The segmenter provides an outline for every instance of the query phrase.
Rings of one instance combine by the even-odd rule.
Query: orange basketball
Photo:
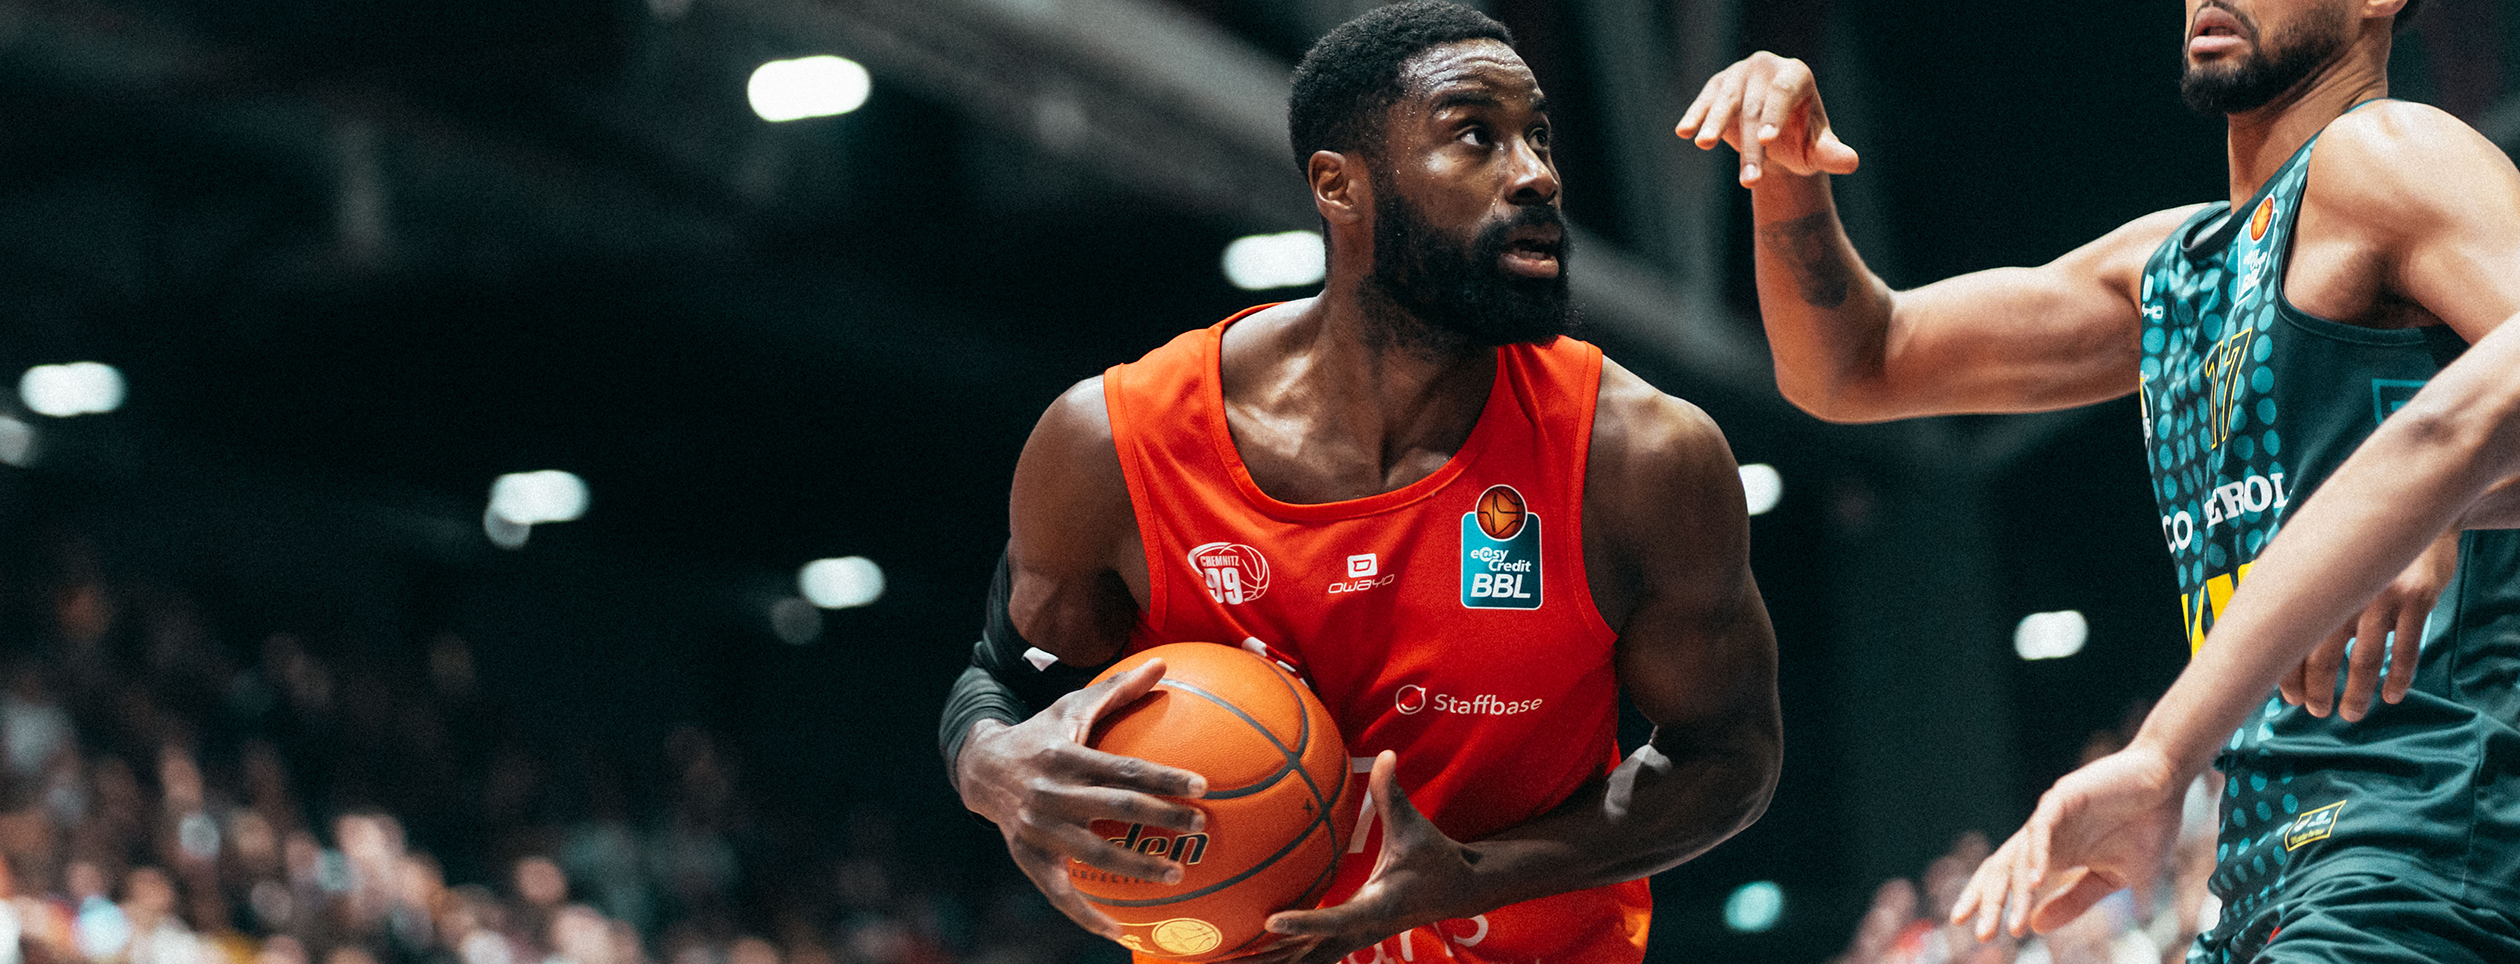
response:
[[[1526,517],[1524,501],[1513,488],[1503,485],[1495,485],[1487,489],[1477,502],[1477,518],[1481,528],[1489,537],[1500,541],[1513,538],[1520,530]]]
[[[1264,920],[1276,911],[1312,907],[1322,898],[1358,815],[1354,803],[1343,798],[1349,772],[1345,746],[1329,713],[1301,681],[1269,661],[1232,646],[1193,642],[1157,646],[1124,659],[1101,674],[1107,679],[1157,657],[1166,660],[1166,676],[1150,694],[1100,720],[1087,741],[1098,749],[1197,772],[1209,782],[1206,797],[1191,802],[1207,814],[1204,832],[1191,834],[1113,821],[1095,821],[1090,828],[1117,845],[1172,859],[1183,865],[1183,880],[1171,885],[1113,874],[1070,860],[1069,880],[1086,899],[1124,927],[1123,943],[1148,956],[1188,961],[1210,961],[1250,953],[1272,943]]]

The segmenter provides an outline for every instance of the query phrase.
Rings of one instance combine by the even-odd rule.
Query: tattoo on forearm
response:
[[[1795,281],[1801,298],[1808,306],[1824,309],[1836,309],[1843,305],[1857,282],[1854,264],[1842,254],[1836,239],[1836,221],[1830,212],[1822,211],[1801,217],[1759,226],[1757,233],[1759,241],[1785,262]]]

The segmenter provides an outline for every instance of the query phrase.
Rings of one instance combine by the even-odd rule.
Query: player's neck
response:
[[[1382,481],[1372,491],[1388,490],[1424,474],[1402,466],[1456,451],[1475,426],[1494,378],[1496,350],[1459,346],[1447,351],[1389,336],[1352,287],[1333,288],[1295,312],[1275,318],[1253,317],[1264,324],[1244,332],[1229,328],[1222,373],[1229,411],[1291,430],[1308,440],[1304,447],[1318,453],[1345,452],[1375,465],[1314,466],[1350,480],[1363,473]],[[1244,451],[1245,460],[1259,473],[1254,451]],[[1291,482],[1287,488],[1300,491],[1312,487]]]
[[[2388,95],[2389,38],[2384,34],[2356,45],[2270,103],[2246,113],[2228,115],[2227,147],[2230,199],[2234,209],[2244,206],[2299,148],[2354,105]]]
[[[1416,318],[1367,284],[1350,285],[1340,298],[1324,297],[1325,316],[1310,349],[1316,379],[1325,390],[1346,396],[1354,405],[1371,411],[1350,411],[1346,415],[1372,420],[1391,419],[1396,426],[1416,423],[1440,436],[1453,434],[1449,426],[1427,426],[1425,420],[1474,422],[1495,368],[1495,350],[1473,345],[1459,335]]]

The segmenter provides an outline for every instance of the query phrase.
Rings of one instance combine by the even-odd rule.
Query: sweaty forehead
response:
[[[1405,101],[1431,102],[1452,94],[1473,93],[1499,98],[1516,97],[1538,98],[1540,93],[1535,75],[1512,48],[1498,41],[1482,39],[1440,45],[1423,51],[1403,65],[1401,72]]]

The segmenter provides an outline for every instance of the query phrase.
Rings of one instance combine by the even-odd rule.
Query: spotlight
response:
[[[769,609],[769,619],[773,633],[784,642],[800,646],[811,643],[821,635],[823,630],[823,617],[815,605],[803,599],[791,597],[778,600]]]
[[[2016,652],[2023,660],[2039,660],[2069,657],[2081,651],[2087,641],[2089,629],[2085,616],[2081,612],[2068,610],[2033,614],[2023,618],[2017,626],[2015,637]]]
[[[1222,267],[1227,279],[1238,288],[1254,291],[1319,284],[1326,275],[1326,244],[1321,235],[1314,231],[1300,230],[1276,234],[1247,236],[1230,243],[1223,253]]]
[[[112,366],[94,362],[76,362],[67,364],[34,366],[25,372],[19,384],[20,398],[29,409],[45,416],[60,417],[111,412],[119,408],[125,397],[125,381],[120,372]]]
[[[862,65],[841,57],[825,55],[765,62],[752,73],[746,92],[754,112],[765,121],[786,122],[805,118],[845,114],[861,108],[871,96],[871,75]]]
[[[29,466],[33,460],[36,438],[33,428],[21,420],[5,415],[0,415],[0,463],[18,467]]]
[[[827,609],[840,609],[867,605],[879,599],[885,590],[885,577],[880,565],[862,556],[815,560],[800,570],[798,583],[802,595],[815,606]]]
[[[1763,514],[1773,509],[1780,502],[1782,491],[1781,473],[1768,464],[1755,464],[1741,465],[1738,471],[1744,490],[1748,514],[1754,516]]]
[[[1784,904],[1781,887],[1772,881],[1757,881],[1742,885],[1734,890],[1725,901],[1723,913],[1726,926],[1732,931],[1746,933],[1764,932],[1774,927],[1781,916]]]
[[[548,470],[502,475],[493,484],[489,508],[490,512],[512,523],[529,526],[543,523],[572,521],[581,517],[588,506],[588,489],[583,480],[567,471]]]

